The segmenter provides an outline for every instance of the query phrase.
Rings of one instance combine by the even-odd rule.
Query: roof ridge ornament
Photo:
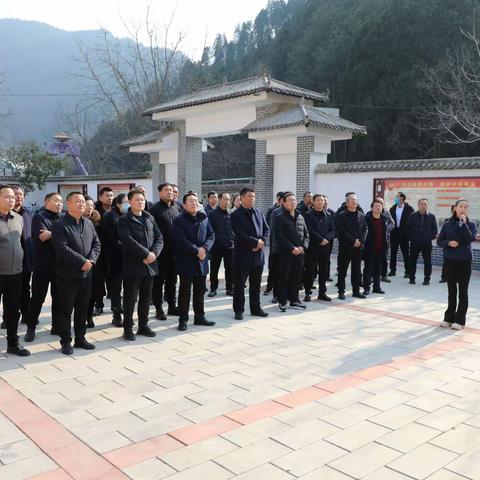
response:
[[[299,104],[300,107],[302,111],[304,119],[303,122],[306,127],[310,126],[310,120],[309,116],[305,103],[305,98],[303,97],[301,97]]]

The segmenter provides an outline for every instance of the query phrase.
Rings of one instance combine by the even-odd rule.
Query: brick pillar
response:
[[[202,177],[202,139],[194,137],[186,137],[186,132],[185,121],[176,121],[173,126],[178,130],[178,186],[181,197],[186,192],[190,190],[194,191],[201,197]]]
[[[159,153],[150,153],[151,172],[152,186],[155,192],[158,186],[165,181],[165,164],[159,164]]]
[[[296,166],[297,170],[296,175],[296,194],[297,198],[300,198],[304,192],[311,189],[311,160],[310,158],[311,154],[314,150],[314,136],[304,136],[302,137],[297,137],[297,157]]]
[[[267,155],[267,142],[263,140],[255,140],[255,180],[256,202],[256,207],[265,213],[272,204],[273,194],[273,179],[274,155]],[[259,119],[274,113],[278,107],[273,105],[266,105],[268,106],[256,107],[256,118]]]

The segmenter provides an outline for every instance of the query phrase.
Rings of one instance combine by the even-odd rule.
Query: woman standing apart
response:
[[[460,330],[465,327],[466,315],[468,308],[468,287],[471,274],[472,250],[471,243],[476,239],[477,229],[475,224],[468,219],[469,202],[464,199],[459,199],[455,204],[452,217],[444,223],[437,240],[437,245],[443,248],[444,256],[445,274],[448,287],[448,307],[444,315],[444,319],[439,326]],[[457,303],[457,290],[458,292],[458,306]]]

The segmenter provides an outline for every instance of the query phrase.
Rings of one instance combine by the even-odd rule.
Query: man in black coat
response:
[[[324,194],[323,196],[324,198],[325,203],[324,210],[326,213],[330,213],[332,217],[334,222],[335,222],[335,218],[336,212],[332,209],[329,207],[329,203],[328,196]],[[327,277],[327,281],[333,281],[331,277],[331,254],[333,250],[333,246],[334,242],[332,241],[329,246],[330,256],[328,266]]]
[[[137,314],[138,318],[138,328],[136,334],[151,337],[155,337],[155,332],[148,327],[148,317],[154,276],[158,275],[157,259],[163,247],[163,240],[162,235],[152,215],[145,211],[145,197],[141,191],[131,190],[128,194],[128,199],[130,206],[128,213],[124,214],[118,221],[117,226],[118,237],[122,247],[124,299],[124,319],[123,323],[124,331],[123,338],[128,341],[135,341],[133,330],[133,312],[138,298]]]
[[[87,312],[92,289],[92,278],[91,271],[100,254],[101,244],[92,222],[82,216],[85,210],[85,198],[81,192],[70,192],[66,199],[67,213],[52,225],[52,241],[56,256],[56,275],[58,315],[58,328],[61,340],[62,352],[66,355],[71,355],[73,351],[71,344],[71,316],[74,309],[74,319],[75,347],[93,351],[96,347],[85,339]]]
[[[278,214],[275,219],[272,232],[274,245],[276,245],[279,253],[279,294],[278,299],[280,312],[286,312],[287,308],[287,299],[290,303],[290,307],[296,309],[305,309],[306,307],[299,299],[299,285],[302,279],[305,254],[309,244],[309,234],[303,216],[296,210],[297,204],[295,196],[292,192],[285,192],[283,199],[283,205],[281,213]]]
[[[220,193],[219,198],[219,202],[216,208],[208,214],[208,218],[215,235],[215,241],[212,249],[210,253],[211,266],[210,279],[210,290],[209,297],[213,297],[217,295],[218,281],[218,273],[222,260],[224,261],[225,279],[226,295],[233,296],[232,260],[233,254],[233,234],[228,206],[230,205],[230,195],[227,193]]]
[[[178,330],[185,331],[187,326],[191,292],[193,286],[193,297],[194,325],[207,326],[214,326],[215,322],[206,320],[204,309],[204,296],[206,289],[206,277],[208,273],[208,254],[214,244],[215,236],[206,214],[200,210],[197,194],[193,192],[187,192],[183,198],[183,206],[184,212],[173,221],[172,234],[175,239],[174,243],[176,268],[180,278],[178,309],[179,309],[179,321]]]
[[[164,243],[163,249],[158,260],[158,277],[155,278],[152,292],[153,300],[156,310],[156,318],[159,320],[167,320],[163,308],[164,297],[168,304],[168,309],[167,314],[174,316],[178,315],[178,310],[176,304],[176,293],[177,273],[175,268],[174,251],[174,239],[172,236],[172,226],[174,219],[182,213],[182,209],[174,200],[174,194],[172,184],[165,182],[158,186],[160,200],[151,208],[150,212],[154,217],[163,237]]]
[[[410,241],[410,267],[409,271],[410,279],[410,284],[415,284],[415,280],[418,256],[421,252],[424,265],[424,280],[423,285],[429,285],[432,271],[432,263],[431,259],[432,251],[432,241],[436,238],[438,231],[437,221],[435,216],[428,212],[428,201],[425,197],[418,201],[418,211],[409,215],[406,226],[407,235]]]
[[[245,304],[245,297],[244,293],[246,280],[249,279],[249,289],[250,311],[253,316],[265,317],[269,315],[261,309],[260,300],[260,291],[261,279],[265,260],[264,255],[264,247],[270,232],[264,216],[258,209],[254,208],[255,202],[255,190],[250,187],[244,187],[240,192],[242,205],[231,214],[231,222],[235,238],[234,245],[233,267],[234,271],[234,290],[233,307],[236,320],[242,320]]]
[[[312,208],[313,208],[313,196],[312,192],[308,191],[305,191],[303,195],[303,200],[298,204],[297,209],[305,218],[305,214]]]
[[[383,211],[383,203],[376,199],[371,205],[371,211],[367,212],[365,217],[367,226],[367,234],[364,246],[364,268],[363,277],[364,295],[370,294],[370,287],[373,278],[373,293],[384,294],[380,284],[384,258],[388,247],[390,232],[393,226],[389,213]]]
[[[305,299],[308,303],[311,299],[313,283],[317,270],[319,283],[318,300],[331,301],[331,297],[328,297],[326,283],[328,279],[331,247],[334,239],[335,231],[334,218],[325,208],[325,199],[323,195],[317,194],[313,198],[313,207],[305,216],[305,220],[309,234],[309,245],[306,256],[306,261],[304,277]]]
[[[390,213],[395,223],[395,226],[391,234],[390,271],[388,276],[396,276],[397,258],[397,254],[399,246],[401,250],[404,262],[405,273],[404,278],[409,278],[410,256],[410,245],[406,226],[409,215],[414,212],[413,208],[406,202],[406,197],[404,193],[398,192],[396,196],[394,204],[390,209]]]
[[[349,265],[351,264],[351,282],[354,297],[361,298],[366,298],[360,291],[361,277],[361,263],[364,243],[367,231],[365,216],[358,208],[358,202],[355,194],[350,194],[345,201],[346,209],[337,213],[335,220],[335,225],[339,243],[338,264],[339,269],[338,274],[338,297],[341,301],[345,299],[345,280]]]
[[[278,252],[275,251],[272,245],[272,237],[270,234],[269,242],[270,250],[269,248],[268,267],[267,285],[263,295],[268,295],[273,292],[272,304],[278,302],[278,293],[277,289],[278,281]],[[277,213],[281,212],[282,203],[282,199],[285,192],[281,191],[276,193],[276,202],[273,206],[269,208],[265,216],[266,220],[271,232],[274,219]]]
[[[55,266],[56,260],[55,253],[52,242],[52,230],[53,224],[59,220],[63,206],[63,200],[59,193],[54,192],[46,195],[44,201],[44,207],[34,214],[32,221],[32,232],[33,254],[32,294],[30,299],[27,320],[27,331],[25,337],[25,342],[32,342],[35,337],[35,332],[38,319],[50,284],[51,304],[51,334],[58,334],[57,317],[57,303]]]

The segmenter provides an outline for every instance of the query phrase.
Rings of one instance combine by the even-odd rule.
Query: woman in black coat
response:
[[[443,248],[445,273],[448,287],[448,307],[444,315],[444,319],[439,326],[460,330],[465,327],[468,304],[468,287],[471,274],[472,250],[472,242],[476,239],[477,231],[476,225],[467,217],[469,205],[466,199],[459,199],[455,204],[452,217],[444,223],[437,240],[437,245]],[[458,306],[457,303],[457,289],[458,291]]]

